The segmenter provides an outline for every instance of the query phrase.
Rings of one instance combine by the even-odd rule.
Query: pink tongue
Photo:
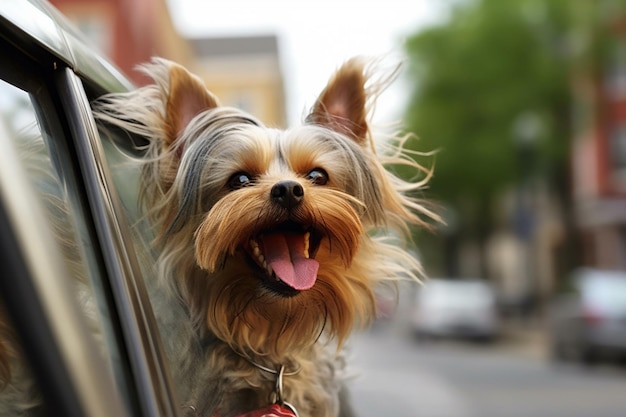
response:
[[[304,235],[285,233],[266,234],[262,238],[264,256],[267,262],[272,268],[276,275],[285,283],[297,290],[305,290],[310,288],[315,284],[319,264],[316,260],[304,257]]]

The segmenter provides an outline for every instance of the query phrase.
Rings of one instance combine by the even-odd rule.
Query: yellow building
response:
[[[196,62],[192,70],[204,79],[208,88],[217,95],[223,105],[234,106],[250,113],[270,127],[285,127],[286,120],[284,86],[279,57],[278,38],[269,34],[269,36],[221,37],[189,39]]]

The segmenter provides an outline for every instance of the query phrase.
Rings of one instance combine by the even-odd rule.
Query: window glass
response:
[[[31,376],[31,371],[26,362],[22,360],[21,351],[13,326],[9,319],[2,302],[0,300],[0,415],[5,416],[19,416],[29,412],[35,408],[39,408],[41,402],[40,393]]]
[[[32,95],[10,84],[0,80],[0,133],[10,138],[20,162],[41,205],[55,243],[62,258],[79,306],[84,316],[90,335],[101,349],[98,354],[117,378],[120,385],[119,393],[126,393],[123,367],[120,363],[120,353],[111,322],[111,311],[108,307],[103,284],[105,277],[99,266],[84,208],[81,200],[63,135],[53,135],[50,131],[59,132],[58,125],[51,129],[49,123],[54,120],[54,113],[49,105],[43,109]],[[0,415],[21,415],[25,408],[41,409],[36,415],[45,414],[29,371],[23,360],[11,326],[3,310],[0,299],[0,370]]]
[[[140,186],[141,164],[137,162],[141,152],[140,148],[129,134],[118,132],[112,132],[102,127],[101,137],[106,160],[110,170],[115,189],[122,205],[131,229],[133,244],[140,266],[143,277],[155,277],[157,272],[155,264],[156,258],[151,245],[154,238],[154,234],[140,202]],[[153,290],[152,286],[147,282],[147,290]]]
[[[613,176],[616,182],[615,186],[622,190],[626,190],[626,123],[622,122],[612,128],[609,134],[610,157],[612,164],[612,170]]]
[[[159,279],[157,253],[153,245],[155,234],[146,213],[146,208],[141,205],[141,177],[143,165],[140,161],[143,147],[137,143],[142,140],[118,129],[113,129],[101,124],[100,134],[107,164],[112,177],[113,185],[123,207],[131,232],[131,239],[148,295],[151,302],[151,307],[160,337],[159,343],[163,350],[163,359],[167,361],[163,370],[170,377],[179,382],[186,379],[178,374],[181,365],[176,362],[180,354],[181,345],[180,334],[191,330],[188,326],[189,322],[183,319],[187,313],[182,304],[177,305],[165,300],[172,295],[163,286],[168,284]],[[171,394],[176,398],[186,398],[186,392],[191,388],[182,384],[173,384]]]

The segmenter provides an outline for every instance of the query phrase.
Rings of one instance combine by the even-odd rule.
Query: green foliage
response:
[[[413,94],[405,117],[408,129],[420,138],[417,144],[420,150],[440,150],[435,159],[435,174],[429,192],[461,213],[465,222],[478,222],[489,228],[484,218],[492,198],[500,191],[511,186],[525,174],[549,176],[565,169],[570,133],[568,116],[570,108],[566,42],[568,26],[568,0],[478,0],[459,3],[446,23],[417,33],[408,41],[407,50],[410,61],[409,75]],[[537,132],[533,146],[524,148],[516,138],[516,124],[522,116],[530,114],[540,122],[541,129]],[[473,213],[463,213],[468,205]],[[553,182],[562,180],[562,176],[553,178]],[[420,162],[430,165],[433,160]]]

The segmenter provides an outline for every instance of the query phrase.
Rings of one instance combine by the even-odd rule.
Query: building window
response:
[[[609,52],[605,86],[608,97],[615,100],[626,99],[626,39],[622,38],[616,38],[612,40]]]
[[[616,191],[626,192],[626,120],[616,126],[612,131],[609,137],[610,142],[609,147],[611,166],[611,174]]]

